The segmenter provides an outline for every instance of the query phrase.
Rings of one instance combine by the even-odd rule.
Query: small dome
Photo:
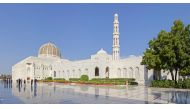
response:
[[[98,51],[97,54],[106,54],[108,53],[104,50],[103,49],[102,47],[101,50]]]
[[[53,44],[49,42],[50,43],[47,43],[43,45],[40,47],[38,56],[41,57],[54,57],[61,58],[61,54],[58,48]]]

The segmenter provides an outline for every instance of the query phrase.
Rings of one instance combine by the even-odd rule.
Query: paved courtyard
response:
[[[35,86],[31,86],[30,84],[22,85],[22,87],[19,87],[15,84],[3,84],[1,81],[0,88],[0,103],[6,104],[7,103],[14,103],[12,104],[19,103],[40,103],[45,104],[49,103],[56,104],[107,104],[137,104],[170,103],[181,103],[183,104],[190,103],[190,90],[180,89],[174,89],[156,88],[152,88],[144,86],[105,86],[83,85],[77,85],[73,84],[69,85],[68,84],[50,83],[39,83]]]

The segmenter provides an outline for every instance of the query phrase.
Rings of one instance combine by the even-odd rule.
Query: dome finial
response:
[[[96,53],[99,54],[107,54],[107,52],[102,48]]]
[[[114,21],[118,21],[118,14],[116,12],[114,15]]]

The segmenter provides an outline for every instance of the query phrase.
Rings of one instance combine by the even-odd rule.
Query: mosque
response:
[[[149,84],[151,80],[153,80],[155,74],[153,70],[148,70],[145,65],[140,64],[142,60],[142,56],[130,56],[127,58],[123,58],[125,59],[120,58],[120,52],[119,35],[120,37],[119,29],[119,25],[118,14],[114,14],[113,29],[113,36],[112,55],[108,54],[105,50],[101,49],[95,54],[91,55],[91,58],[89,59],[75,61],[71,61],[67,59],[63,59],[61,56],[61,52],[57,46],[56,48],[56,45],[52,43],[47,43],[43,45],[39,48],[38,56],[37,57],[33,56],[31,56],[19,62],[13,66],[12,67],[12,78],[14,82],[18,79],[26,80],[30,81],[32,79],[42,80],[48,77],[57,78],[64,78],[68,80],[70,78],[78,78],[82,75],[88,75],[89,79],[96,78],[135,78],[136,82],[140,84],[145,85]]]

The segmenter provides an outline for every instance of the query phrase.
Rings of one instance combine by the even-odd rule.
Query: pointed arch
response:
[[[70,72],[71,71],[67,70],[67,74],[68,80],[70,77]]]
[[[95,76],[99,76],[99,68],[97,66],[95,69]]]
[[[133,74],[133,68],[131,66],[129,69],[129,78],[133,78],[134,77]]]
[[[140,67],[136,67],[135,70],[135,79],[138,80],[140,79],[139,68]]]
[[[54,71],[54,75],[52,76],[56,77],[57,76],[56,71]]]
[[[88,75],[88,68],[86,68],[85,71],[85,75]]]
[[[124,78],[128,78],[127,72],[127,68],[123,68],[123,76]]]
[[[66,76],[64,70],[62,72],[62,78],[66,78]]]
[[[81,69],[78,69],[78,71],[79,79],[81,77],[82,73]]]
[[[73,68],[72,73],[72,78],[76,78],[75,71]]]
[[[105,70],[106,79],[107,78],[109,78],[109,67],[107,66]]]
[[[121,70],[122,69],[118,68],[117,73],[117,77],[120,78],[121,78]]]

